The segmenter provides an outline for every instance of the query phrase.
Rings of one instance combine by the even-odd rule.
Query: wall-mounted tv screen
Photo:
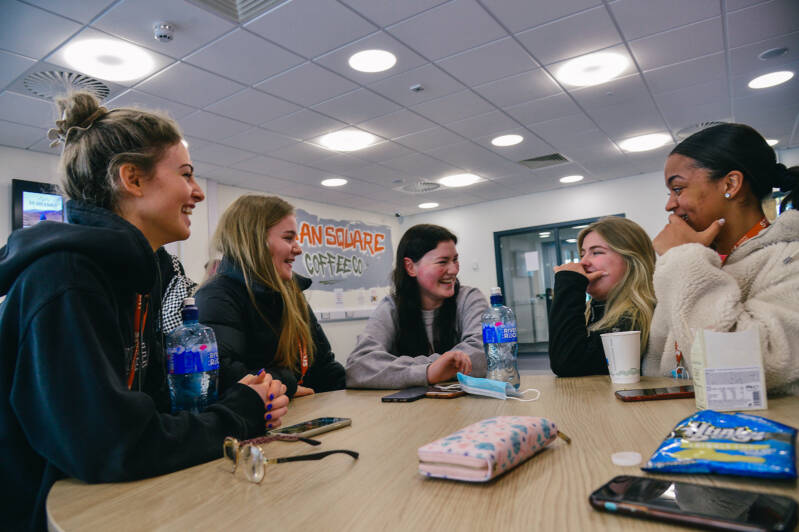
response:
[[[52,184],[13,179],[12,184],[12,229],[15,230],[24,227],[29,227],[45,220],[62,222],[66,220],[64,211],[65,197],[59,193],[58,187]]]

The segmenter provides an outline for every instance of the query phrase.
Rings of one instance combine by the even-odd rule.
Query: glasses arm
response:
[[[354,451],[346,450],[331,450],[322,452],[303,455],[278,458],[269,458],[266,460],[270,463],[279,463],[299,461],[319,460],[333,454],[339,453],[348,455],[355,459],[358,459],[359,453]]]

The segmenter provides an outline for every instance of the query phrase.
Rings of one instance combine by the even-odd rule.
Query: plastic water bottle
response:
[[[170,392],[172,413],[187,410],[198,414],[217,399],[218,372],[219,364],[217,343],[213,330],[209,327],[202,325],[198,322],[198,312],[194,298],[185,298],[182,312],[183,324],[170,333],[166,339],[166,346],[168,366],[168,382]]]
[[[515,313],[505,305],[500,287],[493,287],[491,291],[490,300],[491,308],[482,315],[482,333],[487,362],[487,378],[510,383],[518,390],[520,384],[520,378],[517,366],[517,334]]]

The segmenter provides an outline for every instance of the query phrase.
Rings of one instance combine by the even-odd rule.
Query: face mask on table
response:
[[[506,382],[489,379],[472,377],[463,374],[459,372],[457,376],[461,389],[469,394],[485,396],[503,400],[510,399],[521,401],[536,401],[540,396],[540,391],[536,389],[532,388],[519,392],[510,384]],[[524,394],[531,391],[535,393],[535,397],[527,398],[522,398]]]

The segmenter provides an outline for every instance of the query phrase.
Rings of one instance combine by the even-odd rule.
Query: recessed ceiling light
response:
[[[463,187],[471,185],[484,180],[482,178],[474,174],[464,173],[466,174],[458,174],[447,176],[438,180],[438,183],[448,187]]]
[[[574,238],[571,238],[564,240],[568,243],[576,243],[577,241],[578,240]]]
[[[779,143],[779,140],[777,139],[766,139],[767,142],[769,146],[774,146]]]
[[[321,185],[328,187],[337,187],[342,186],[348,183],[348,180],[343,178],[329,178],[321,181]]]
[[[419,208],[424,209],[430,209],[435,208],[439,206],[439,204],[435,202],[425,202],[427,203],[422,203],[418,205]]]
[[[346,129],[322,136],[318,141],[322,146],[331,150],[348,152],[360,150],[369,146],[376,142],[377,138],[373,135],[364,131],[352,129]]]
[[[385,71],[393,67],[396,63],[396,56],[388,51],[376,49],[366,50],[354,54],[350,57],[349,62],[350,67],[360,72],[373,73]]]
[[[667,144],[672,140],[670,135],[662,133],[651,134],[643,135],[626,139],[620,142],[619,145],[624,151],[633,152],[647,151],[658,148]]]
[[[562,183],[573,183],[578,182],[584,179],[584,176],[580,175],[570,175],[568,176],[564,176],[558,180]]]
[[[574,86],[590,86],[604,83],[618,76],[627,68],[629,61],[625,55],[611,52],[598,52],[570,60],[561,66],[556,73],[556,78],[562,82]]]
[[[506,135],[495,137],[491,142],[494,146],[503,147],[512,146],[521,143],[523,140],[523,136],[515,134]]]
[[[793,78],[795,72],[789,71],[778,71],[753,78],[748,84],[749,88],[758,89],[767,88],[781,84]]]
[[[539,237],[544,238],[551,236],[551,232],[541,232],[537,235],[539,235]]]
[[[111,81],[127,81],[140,78],[154,71],[154,62],[152,57],[142,49],[134,45],[121,41],[109,39],[88,39],[71,43],[64,50],[64,58],[71,66],[85,74]]]
[[[573,226],[572,229],[582,229],[587,227],[591,224],[585,224],[581,225]]]

